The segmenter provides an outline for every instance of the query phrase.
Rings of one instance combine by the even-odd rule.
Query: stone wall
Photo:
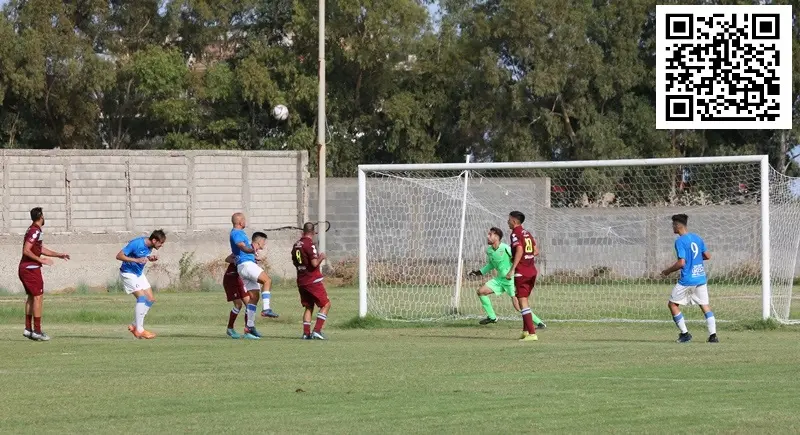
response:
[[[102,285],[115,277],[118,263],[113,257],[127,240],[162,227],[168,234],[168,242],[162,250],[162,269],[170,270],[164,275],[175,274],[178,260],[184,252],[196,251],[196,261],[207,261],[227,255],[229,248],[227,237],[232,212],[239,211],[247,213],[249,232],[261,229],[302,223],[307,217],[307,169],[308,157],[306,152],[253,152],[213,151],[3,150],[0,165],[2,172],[2,213],[0,217],[0,248],[6,261],[0,263],[0,289],[21,290],[16,270],[22,244],[22,235],[30,223],[29,210],[37,205],[43,207],[46,216],[44,246],[71,253],[72,261],[49,268],[45,273],[48,289],[74,286],[79,284]],[[293,237],[277,235],[271,243],[276,255],[289,248]],[[294,273],[287,261],[277,261],[273,273],[289,278]]]
[[[687,213],[690,217],[690,228],[704,238],[715,259],[708,266],[712,273],[731,273],[760,267],[761,248],[759,204],[716,206],[631,208],[550,208],[547,179],[518,179],[511,183],[496,179],[470,183],[466,221],[464,255],[468,268],[483,263],[486,231],[492,225],[507,231],[506,216],[510,210],[517,209],[527,213],[526,227],[534,232],[541,249],[539,263],[543,273],[589,275],[605,268],[620,276],[639,277],[659,272],[674,259],[674,239],[669,218],[674,213]],[[371,239],[368,255],[371,260],[392,262],[413,267],[414,259],[429,263],[455,264],[458,247],[462,192],[458,181],[434,180],[409,182],[398,179],[391,180],[369,178],[368,183],[368,232]],[[327,180],[327,216],[332,226],[327,237],[327,254],[333,262],[358,255],[358,186],[355,178],[333,178]],[[784,222],[800,216],[796,205],[793,211],[783,210],[787,217],[781,217],[777,209],[773,208],[773,273],[800,275],[800,264],[797,260],[796,232],[800,222]],[[309,214],[313,221],[317,218],[316,179],[309,179]]]

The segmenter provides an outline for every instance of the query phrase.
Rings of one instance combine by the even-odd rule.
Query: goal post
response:
[[[797,257],[800,240],[800,192],[796,180],[772,170],[766,155],[742,156],[537,162],[360,165],[358,169],[359,203],[359,314],[399,320],[431,320],[482,316],[477,297],[470,297],[482,281],[466,278],[465,270],[483,265],[487,231],[492,225],[504,229],[509,210],[522,210],[527,216],[524,226],[533,233],[542,253],[537,260],[540,274],[532,304],[539,317],[557,320],[663,321],[664,302],[676,278],[659,278],[656,273],[675,261],[669,216],[676,213],[689,214],[689,228],[702,236],[713,256],[708,264],[712,307],[722,321],[773,317],[782,322],[792,322],[792,285],[798,269]],[[495,304],[499,316],[516,317],[508,302],[498,298]]]

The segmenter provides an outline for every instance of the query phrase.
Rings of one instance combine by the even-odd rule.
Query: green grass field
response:
[[[229,340],[224,334],[229,306],[221,293],[161,294],[147,319],[148,328],[160,335],[153,341],[135,341],[124,327],[132,317],[133,297],[116,294],[47,295],[44,328],[54,339],[44,344],[22,338],[22,296],[0,296],[0,433],[229,433],[244,431],[259,433],[675,433],[797,433],[800,429],[799,328],[750,329],[738,323],[720,325],[718,346],[705,343],[705,326],[695,323],[689,325],[697,341],[682,346],[674,342],[676,331],[671,323],[550,323],[536,343],[517,343],[518,322],[505,322],[481,328],[472,322],[433,324],[362,322],[366,329],[354,328],[357,296],[353,288],[330,289],[333,304],[325,342],[300,340],[300,312],[295,291],[284,287],[273,292],[273,306],[282,316],[277,321],[257,320],[264,337],[261,341]]]

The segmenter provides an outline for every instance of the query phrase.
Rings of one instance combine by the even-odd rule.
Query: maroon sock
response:
[[[239,313],[239,310],[233,309],[232,309],[229,315],[228,329],[233,329],[234,327],[235,321]]]
[[[303,322],[303,334],[306,335],[310,335],[311,333],[311,323],[309,322]]]
[[[31,315],[26,315],[25,322],[25,329],[29,331],[33,330],[32,329],[32,326],[33,316]]]
[[[523,323],[525,328],[529,333],[530,334],[535,334],[535,329],[532,318],[532,313],[530,312],[526,312],[528,313],[523,314]]]
[[[34,317],[34,332],[39,333],[41,333],[41,317]]]
[[[322,329],[326,320],[326,315],[321,313],[318,313],[314,328],[315,333],[316,332],[321,332]]]

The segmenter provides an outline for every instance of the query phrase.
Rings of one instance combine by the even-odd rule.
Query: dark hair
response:
[[[35,222],[41,219],[43,215],[43,211],[41,207],[35,207],[30,210],[30,216],[32,221]]]
[[[262,232],[254,232],[252,238],[253,240],[260,239],[268,239],[266,233]]]
[[[501,240],[503,237],[503,232],[500,228],[496,227],[493,227],[489,229],[489,232],[496,234]]]
[[[509,216],[519,221],[520,224],[524,223],[525,219],[525,214],[519,211],[513,211],[509,213]]]
[[[671,220],[674,222],[676,222],[686,226],[688,222],[688,216],[685,214],[674,214],[676,215],[672,215]]]
[[[166,235],[163,229],[158,229],[154,231],[153,231],[149,237],[149,240],[158,240],[158,241],[163,243],[166,239]]]
[[[303,228],[302,230],[304,234],[313,233],[315,232],[315,224],[311,222],[308,222],[304,223]]]

